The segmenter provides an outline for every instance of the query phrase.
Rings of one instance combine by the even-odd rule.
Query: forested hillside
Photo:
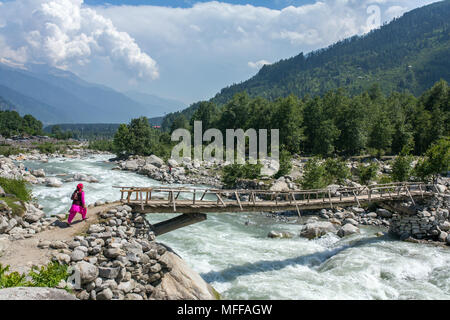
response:
[[[222,104],[232,98],[235,93],[246,91],[252,97],[260,96],[271,100],[291,94],[299,96],[321,94],[336,88],[346,88],[350,94],[357,94],[368,88],[374,83],[379,83],[384,93],[407,90],[417,96],[441,79],[450,81],[450,1],[448,0],[414,10],[365,36],[356,36],[337,43],[329,47],[305,55],[301,53],[295,57],[264,66],[256,76],[242,83],[225,88],[212,99],[215,103]]]
[[[299,97],[322,95],[333,89],[342,88],[351,95],[357,95],[367,90],[377,83],[383,93],[388,94],[395,91],[399,92],[408,91],[417,97],[440,80],[450,81],[450,0],[447,0],[416,9],[364,36],[357,36],[344,40],[326,48],[305,55],[301,53],[293,58],[285,59],[271,65],[266,65],[252,78],[244,82],[227,87],[210,100],[220,107],[228,102],[237,93],[246,92],[251,97],[261,97],[271,101],[292,94]],[[189,119],[201,103],[195,103],[181,112],[170,114],[164,119],[163,128],[168,129],[173,125],[182,123],[184,118]]]

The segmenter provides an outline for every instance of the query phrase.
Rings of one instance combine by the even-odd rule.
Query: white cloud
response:
[[[22,63],[45,63],[62,68],[68,68],[75,64],[86,65],[94,56],[106,57],[116,66],[129,73],[131,77],[156,79],[159,75],[156,63],[152,58],[142,51],[135,41],[128,33],[117,30],[111,20],[99,15],[94,9],[85,7],[82,0],[18,0],[14,2],[3,3],[0,15],[0,58]]]
[[[210,97],[227,85],[248,79],[261,65],[261,58],[272,62],[325,47],[335,42],[357,34],[362,35],[378,25],[367,10],[372,5],[378,6],[381,23],[388,21],[404,12],[437,0],[319,0],[314,3],[297,7],[292,6],[277,10],[249,5],[236,5],[214,1],[194,4],[191,8],[176,8],[152,6],[109,5],[105,6],[84,6],[81,0],[18,0],[14,3],[5,2],[0,11],[0,25],[7,23],[0,31],[0,57],[16,61],[39,61],[69,68],[88,80],[99,82],[125,90],[133,83],[140,90],[173,97],[189,102]],[[160,69],[161,75],[157,81],[131,81],[115,71],[120,68],[129,71],[133,74],[156,78]],[[114,62],[119,68],[111,67],[110,61]],[[39,14],[32,14],[33,10],[38,10]],[[48,4],[44,10],[42,3]],[[151,53],[151,59],[145,52]]]
[[[248,66],[255,69],[259,69],[263,66],[266,65],[270,65],[271,63],[269,61],[265,60],[258,60],[260,61],[252,62],[253,61],[248,62]]]

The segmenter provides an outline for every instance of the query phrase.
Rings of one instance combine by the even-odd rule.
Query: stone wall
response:
[[[396,212],[391,219],[390,232],[399,236],[403,240],[411,237],[415,239],[426,239],[450,243],[450,238],[449,234],[450,228],[449,213],[450,195],[441,196],[437,195],[422,205],[417,205],[413,213],[411,214]]]

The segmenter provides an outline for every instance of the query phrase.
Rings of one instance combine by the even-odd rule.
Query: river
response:
[[[361,233],[341,239],[335,235],[328,235],[316,240],[308,240],[296,236],[290,239],[271,239],[267,237],[268,231],[289,231],[298,236],[302,220],[292,219],[288,222],[277,221],[266,215],[255,213],[222,213],[209,215],[207,220],[158,237],[158,241],[170,246],[176,252],[226,299],[450,299],[450,249],[397,241],[388,236],[375,237],[379,229],[372,227],[361,227]],[[158,181],[130,172],[111,170],[114,165],[107,162],[108,156],[101,155],[83,159],[70,159],[60,158],[52,159],[47,163],[24,161],[25,166],[34,169],[43,168],[48,176],[79,173],[91,175],[98,179],[100,183],[85,183],[86,201],[90,203],[100,200],[117,200],[121,195],[113,185],[138,186],[162,185]],[[33,193],[48,215],[67,212],[71,204],[70,195],[78,182],[63,183],[62,188],[52,188],[40,185],[33,186]],[[151,224],[174,216],[169,214],[154,214],[147,217]]]

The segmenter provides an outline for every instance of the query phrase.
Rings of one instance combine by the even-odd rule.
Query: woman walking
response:
[[[81,184],[78,184],[76,189],[73,193],[71,199],[73,200],[72,205],[69,211],[68,224],[70,226],[72,222],[73,219],[77,213],[81,213],[83,221],[87,220],[86,216],[87,212],[87,209],[85,203],[85,197],[83,189],[83,184],[79,183]]]

